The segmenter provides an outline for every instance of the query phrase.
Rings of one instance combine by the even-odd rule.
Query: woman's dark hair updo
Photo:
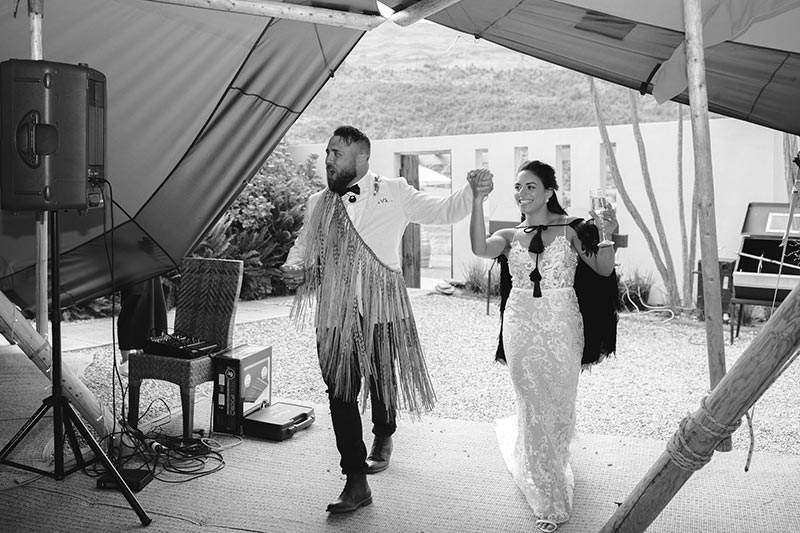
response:
[[[555,193],[558,189],[558,184],[556,178],[554,169],[549,165],[540,161],[536,160],[523,162],[518,171],[519,172],[527,171],[531,172],[541,180],[546,189],[552,189],[554,192],[549,199],[547,203],[547,210],[556,214],[567,215],[567,213],[560,204]]]

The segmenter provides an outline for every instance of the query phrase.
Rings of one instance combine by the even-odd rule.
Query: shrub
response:
[[[120,309],[120,303],[118,295],[114,301],[108,296],[103,296],[80,305],[72,305],[61,310],[61,319],[65,321],[82,320],[108,317],[112,315],[112,307],[118,313]]]
[[[292,160],[285,145],[282,141],[274,150],[264,165],[248,183],[242,192],[193,252],[197,256],[243,260],[244,266],[241,300],[260,299],[270,294],[287,294],[279,268],[284,262],[302,224],[306,199],[324,186],[322,180],[315,174],[316,155],[311,155],[304,165],[296,165]]]
[[[486,261],[479,260],[475,260],[469,264],[466,271],[465,290],[472,293],[479,294],[486,294],[487,288],[489,267],[491,270],[491,280],[490,295],[495,296],[500,296],[500,271],[499,266],[492,263],[488,267]]]

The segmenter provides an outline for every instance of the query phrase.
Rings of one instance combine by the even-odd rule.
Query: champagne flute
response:
[[[600,220],[599,230],[600,234],[600,246],[606,246],[611,245],[614,243],[607,238],[605,232],[605,222],[604,215],[610,206],[610,203],[606,197],[602,189],[594,189],[590,191],[590,202],[591,208],[598,216]]]

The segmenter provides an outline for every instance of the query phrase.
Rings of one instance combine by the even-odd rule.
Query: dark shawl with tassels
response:
[[[575,274],[574,287],[583,321],[584,331],[584,347],[581,363],[583,367],[595,364],[616,351],[616,334],[618,319],[618,312],[621,307],[616,270],[606,277],[601,276],[583,261],[579,259]],[[496,258],[500,268],[500,288],[501,294],[500,309],[501,323],[498,346],[495,357],[497,361],[505,363],[506,359],[503,345],[502,328],[503,317],[506,305],[512,286],[512,279],[506,255],[502,254]],[[576,232],[581,242],[584,253],[597,254],[599,236],[598,231],[594,224],[577,218],[570,225]]]

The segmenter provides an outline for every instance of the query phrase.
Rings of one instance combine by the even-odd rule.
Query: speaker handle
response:
[[[31,168],[37,168],[41,165],[40,156],[53,154],[57,151],[59,143],[58,129],[53,125],[40,123],[40,115],[38,111],[32,110],[23,117],[18,126],[16,134],[16,141],[18,153],[25,163]]]

